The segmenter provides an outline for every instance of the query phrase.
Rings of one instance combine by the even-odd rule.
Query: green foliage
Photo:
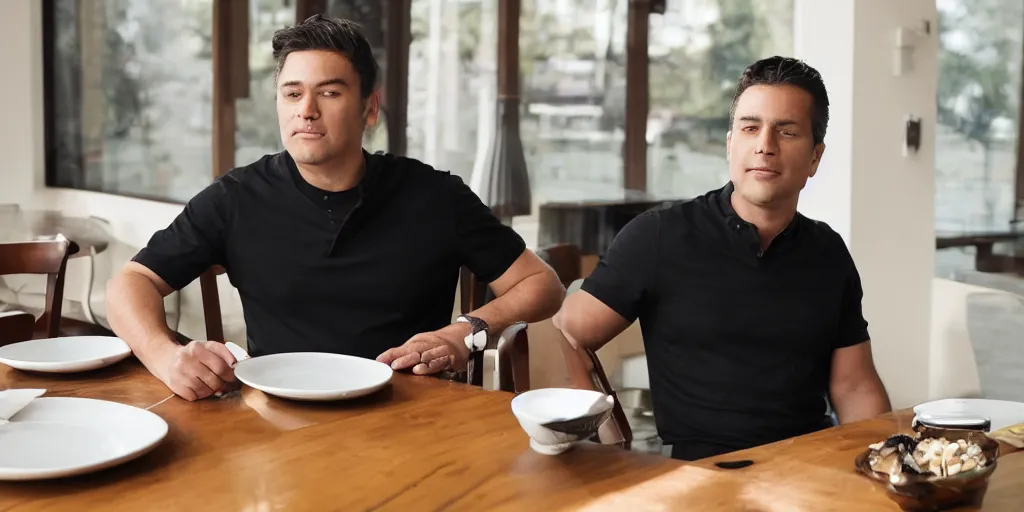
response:
[[[1017,119],[1017,103],[1019,95],[1022,25],[1024,18],[1024,3],[1018,1],[998,0],[963,0],[950,8],[940,10],[940,38],[942,47],[939,56],[938,115],[941,123],[953,128],[968,139],[979,143],[987,149],[992,140],[993,121],[1000,118]]]
[[[708,44],[703,49],[694,44],[672,47],[668,54],[651,61],[651,107],[671,110],[678,116],[719,121],[726,120],[736,83],[745,68],[758,59],[777,54],[787,55],[792,53],[792,0],[714,0],[708,3],[717,6],[719,18],[707,26],[693,26],[688,28],[688,36],[692,41],[707,38]]]

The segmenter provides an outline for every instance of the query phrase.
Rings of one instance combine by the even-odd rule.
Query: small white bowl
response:
[[[611,413],[614,401],[611,396],[597,391],[566,388],[544,388],[524,392],[511,400],[511,408],[520,425],[530,438],[530,446],[536,452],[547,455],[557,455],[571,448],[574,442],[592,437]],[[554,430],[547,425],[553,425],[560,430]],[[565,422],[575,423],[566,426]]]

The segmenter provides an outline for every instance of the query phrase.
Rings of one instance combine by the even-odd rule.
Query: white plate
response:
[[[97,471],[137,458],[155,447],[168,434],[168,425],[162,418],[146,410],[113,402],[85,398],[44,397],[36,399],[12,417],[9,423],[0,425],[0,480],[31,480],[57,478]]]
[[[272,395],[297,400],[322,401],[356,398],[375,392],[390,382],[394,371],[389,366],[373,360],[352,356],[328,353],[309,352],[275,354],[257,357],[238,362],[234,370],[235,376],[246,385]]]
[[[75,336],[31,340],[0,347],[0,362],[13,368],[29,371],[60,373],[80,372],[105,367],[124,360],[132,353],[130,348],[121,338],[100,336]]]
[[[1024,403],[1009,401],[985,399],[944,399],[920,404],[913,408],[916,415],[941,415],[945,414],[958,415],[981,416],[989,418],[991,422],[990,431],[994,432],[1008,426],[1024,422]]]

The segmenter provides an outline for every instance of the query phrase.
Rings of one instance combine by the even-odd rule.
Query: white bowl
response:
[[[530,438],[530,445],[533,450],[541,454],[554,455],[562,453],[569,449],[574,442],[592,437],[611,413],[614,401],[611,396],[597,391],[566,388],[544,388],[524,392],[511,400],[511,408],[520,425]],[[545,426],[552,423],[577,420],[588,417],[594,421],[585,421],[582,429],[577,428],[571,433],[554,430]]]

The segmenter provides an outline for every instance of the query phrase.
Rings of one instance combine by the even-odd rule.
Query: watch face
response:
[[[470,335],[467,338],[467,344],[471,350],[480,350],[486,348],[487,336],[484,330]]]

